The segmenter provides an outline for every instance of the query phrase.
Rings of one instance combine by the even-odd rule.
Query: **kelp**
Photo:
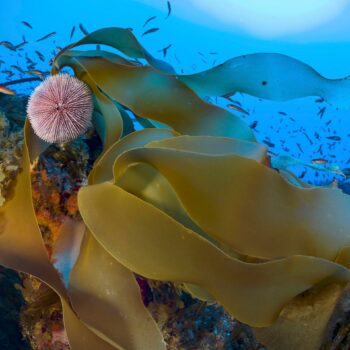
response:
[[[257,143],[253,132],[246,123],[230,112],[205,102],[202,97],[206,95],[227,95],[239,91],[263,98],[284,100],[316,94],[337,105],[347,93],[347,80],[327,80],[310,67],[287,56],[275,54],[255,54],[235,58],[209,70],[195,75],[177,75],[168,64],[153,57],[141,46],[129,30],[120,28],[107,28],[96,31],[62,50],[54,60],[51,74],[58,74],[63,67],[71,67],[77,77],[89,85],[94,96],[94,124],[104,147],[89,176],[88,184],[78,192],[78,206],[84,222],[71,222],[71,232],[83,232],[83,240],[62,240],[56,255],[56,266],[73,266],[66,289],[57,272],[50,263],[44,248],[31,200],[29,153],[32,161],[49,145],[40,143],[27,124],[22,170],[12,195],[0,210],[0,264],[35,275],[54,289],[61,297],[66,328],[72,349],[166,349],[159,330],[142,302],[133,272],[152,279],[180,282],[188,292],[204,300],[217,300],[234,317],[253,326],[262,327],[270,326],[265,334],[279,332],[279,336],[290,341],[287,331],[300,321],[300,317],[290,318],[289,327],[279,326],[289,309],[299,315],[302,309],[293,306],[302,293],[312,288],[322,291],[311,295],[305,307],[314,301],[330,283],[337,282],[340,287],[350,279],[349,260],[350,227],[346,219],[350,204],[350,200],[338,190],[311,187],[280,166],[280,174],[271,168],[266,146]],[[86,44],[103,44],[118,50],[126,57],[106,51],[79,51],[71,49]],[[148,128],[133,133],[125,108],[129,109]],[[328,316],[325,316],[314,336],[315,342],[305,342],[305,349],[312,349]],[[143,66],[134,59],[145,59],[149,66]]]
[[[94,58],[85,56],[75,56],[63,64],[71,67],[74,63],[88,75],[91,80],[107,95],[114,100],[130,109],[140,117],[158,121],[169,126],[179,133],[194,135],[207,135],[232,137],[252,141],[256,141],[253,132],[246,123],[230,112],[205,102],[184,84],[179,81],[175,76],[162,74],[150,67],[139,67],[122,65],[114,63],[101,57]]]
[[[344,282],[350,279],[350,271],[339,265],[323,259],[307,256],[292,256],[259,264],[248,264],[232,258],[204,239],[152,206],[117,186],[107,182],[102,184],[83,188],[79,193],[79,206],[85,222],[95,237],[111,255],[128,268],[151,279],[170,280],[192,283],[204,287],[236,318],[251,325],[260,326],[271,325],[287,301],[316,284],[331,279]],[[117,218],[113,215],[116,209],[119,214]],[[130,220],[137,215],[137,220]]]
[[[155,58],[144,48],[140,44],[134,35],[129,29],[123,28],[109,27],[111,28],[104,28],[93,32],[87,35],[82,39],[77,42],[70,45],[65,48],[56,56],[55,60],[56,62],[60,55],[64,52],[78,46],[89,44],[102,44],[114,48],[131,58],[144,59],[155,68],[165,72],[173,73],[174,69],[167,63],[161,60]],[[98,56],[102,56],[100,52]]]
[[[327,79],[310,66],[296,59],[282,54],[272,53],[257,53],[237,57],[230,59],[219,65],[205,71],[189,75],[185,75],[179,76],[179,79],[185,83],[198,94],[201,96],[217,96],[232,95],[238,92],[245,93],[257,97],[272,100],[283,101],[311,96],[318,96],[323,98],[329,103],[338,107],[349,108],[348,97],[350,90],[350,80],[348,77],[339,79]]]
[[[30,159],[35,159],[44,149],[47,145],[44,144],[35,136],[28,123],[26,123],[25,130],[25,143],[23,151],[22,170],[18,176],[16,181],[16,185],[11,195],[0,209],[0,264],[4,266],[36,276],[51,287],[60,296],[62,303],[66,329],[72,348],[99,349],[109,350],[113,348],[86,328],[79,320],[71,309],[67,297],[66,291],[60,278],[57,272],[51,264],[44,246],[39,228],[36,219],[31,197],[30,170]],[[31,152],[27,151],[31,148]]]
[[[350,198],[341,192],[322,188],[303,189],[290,186],[274,171],[254,161],[234,155],[226,155],[215,156],[169,149],[146,148],[133,150],[122,155],[115,164],[115,182],[130,165],[143,162],[152,166],[165,176],[178,195],[186,211],[196,224],[211,236],[225,243],[242,254],[271,259],[296,254],[322,257],[330,260],[334,260],[340,248],[350,243],[350,224],[346,214],[350,209]]]

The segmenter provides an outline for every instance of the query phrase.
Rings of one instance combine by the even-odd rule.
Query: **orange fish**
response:
[[[313,164],[326,164],[328,161],[322,158],[316,158],[311,161]]]
[[[249,112],[248,112],[242,108],[234,104],[228,104],[227,107],[229,108],[245,114],[248,115],[249,115]]]
[[[5,87],[0,85],[0,93],[2,93],[10,95],[15,95],[16,93],[12,90],[9,89]]]

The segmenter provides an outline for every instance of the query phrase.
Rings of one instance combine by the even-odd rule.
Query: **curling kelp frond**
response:
[[[282,101],[310,96],[318,96],[323,98],[328,102],[338,107],[350,108],[347,97],[350,91],[350,78],[334,79],[327,79],[310,66],[296,59],[282,54],[272,53],[257,53],[255,54],[245,55],[233,58],[221,64],[206,71],[190,75],[185,75],[178,77],[200,95],[218,96],[231,95],[237,92],[241,92],[257,97],[271,100]]]
[[[194,296],[218,300],[233,317],[254,326],[268,326],[274,323],[285,306],[302,292],[329,282],[345,283],[350,280],[349,260],[350,226],[346,218],[350,208],[350,199],[338,190],[309,188],[282,169],[280,174],[269,168],[269,159],[266,147],[257,143],[253,132],[246,123],[230,112],[205,102],[202,95],[225,95],[239,91],[266,98],[283,100],[317,94],[332,102],[340,100],[347,88],[346,81],[328,81],[307,65],[283,55],[259,54],[233,59],[200,75],[177,76],[169,65],[151,56],[127,29],[107,28],[92,33],[61,51],[53,63],[52,74],[56,74],[66,66],[72,67],[77,77],[91,87],[94,100],[93,123],[103,143],[103,151],[90,173],[88,185],[80,190],[78,200],[83,222],[72,228],[84,233],[82,244],[66,287],[47,258],[31,201],[30,164],[48,145],[39,141],[27,124],[22,170],[11,197],[0,210],[0,264],[37,276],[54,289],[61,297],[68,336],[73,349],[112,349],[159,350],[166,349],[159,330],[142,302],[133,272],[152,279],[182,282]],[[105,51],[77,51],[71,49],[84,44],[103,44],[118,50],[127,57]],[[144,122],[149,128],[132,133],[126,107]],[[57,260],[64,259],[65,247],[63,243]],[[143,67],[134,59],[145,59],[149,65]],[[156,128],[158,122],[166,128]]]

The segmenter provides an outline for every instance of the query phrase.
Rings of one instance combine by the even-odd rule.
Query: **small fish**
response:
[[[143,25],[144,28],[149,22],[150,22],[157,18],[157,16],[153,16],[149,18],[148,18]]]
[[[167,2],[168,13],[166,17],[166,19],[169,17],[172,11],[171,4],[169,0]]]
[[[266,144],[267,146],[272,148],[275,147],[275,144],[268,140],[264,139],[262,142]]]
[[[258,121],[256,120],[254,121],[253,122],[250,126],[251,129],[255,129],[257,127]]]
[[[101,47],[98,43],[96,46],[96,50],[98,51],[101,50]]]
[[[320,108],[318,113],[316,114],[319,116],[321,117],[319,118],[322,118],[326,110],[326,107],[321,107],[323,108]]]
[[[217,55],[219,53],[215,52],[209,52],[210,55]]]
[[[15,48],[16,50],[22,47],[28,43],[27,41],[23,41],[23,42],[15,46]]]
[[[314,164],[326,164],[328,161],[326,159],[322,158],[315,158],[310,161]]]
[[[39,70],[33,69],[30,70],[25,72],[27,74],[31,76],[37,76],[42,80],[44,80],[44,76],[49,74],[50,73],[46,73]]]
[[[324,98],[318,98],[320,99],[316,99],[315,102],[316,103],[323,103],[325,101]]]
[[[52,32],[42,37],[35,41],[38,42],[39,42],[49,38],[55,35],[56,33],[57,32]]]
[[[82,24],[79,24],[79,28],[84,35],[88,35],[89,33]]]
[[[12,71],[8,70],[2,70],[1,73],[3,73],[9,76],[14,74]]]
[[[157,51],[158,52],[163,52],[163,57],[166,57],[168,49],[172,47],[172,44],[170,44],[164,48]]]
[[[33,29],[32,25],[29,23],[25,21],[21,21],[22,24],[31,29]]]
[[[304,152],[300,144],[298,143],[296,143],[297,146],[301,153],[305,153]]]
[[[156,32],[160,29],[158,28],[152,28],[148,30],[143,33],[142,36],[152,33]]]
[[[15,69],[21,73],[24,73],[23,69],[16,65],[11,65],[10,67],[14,69]]]
[[[326,126],[329,126],[332,121],[333,120],[330,120],[326,122]]]
[[[248,112],[242,108],[234,104],[228,104],[227,107],[229,108],[237,111],[247,115],[250,115],[249,112]]]
[[[334,135],[335,136],[330,136],[326,137],[327,139],[335,141],[341,141],[341,137]]]
[[[15,95],[16,93],[12,90],[0,85],[0,93],[1,93],[9,95]]]
[[[287,113],[281,111],[278,112],[280,115],[287,116]]]
[[[43,54],[36,50],[35,52],[41,61],[44,62],[45,60],[45,58]]]
[[[15,44],[14,46],[11,42],[7,41],[2,41],[1,40],[0,45],[4,46],[4,47],[9,49],[13,51],[16,51]]]
[[[299,177],[301,179],[303,179],[307,172],[307,169],[304,169]]]
[[[75,30],[76,27],[74,25],[73,27],[70,34],[70,41],[72,39],[74,34]]]
[[[304,135],[308,140],[311,145],[313,145],[313,142],[308,135],[304,132],[303,133]]]

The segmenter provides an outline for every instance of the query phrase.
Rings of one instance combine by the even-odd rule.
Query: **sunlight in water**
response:
[[[306,1],[302,0],[285,1],[275,0],[248,0],[244,1],[238,0],[224,0],[214,2],[210,0],[192,0],[194,5],[219,19],[232,25],[237,25],[242,28],[255,35],[263,37],[277,37],[290,34],[299,33],[316,27],[334,19],[344,10],[348,2],[345,0],[310,0]]]

